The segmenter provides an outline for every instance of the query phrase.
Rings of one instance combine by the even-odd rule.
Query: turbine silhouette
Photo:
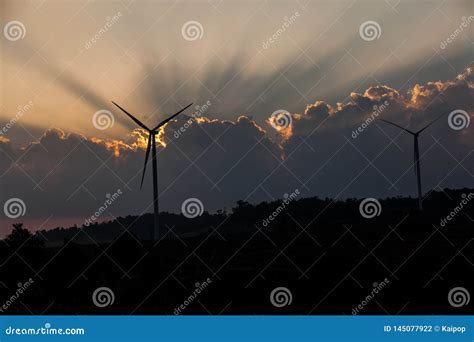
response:
[[[410,134],[414,137],[414,160],[413,165],[415,173],[417,180],[418,206],[419,210],[423,210],[422,201],[422,194],[421,171],[420,164],[419,145],[418,140],[420,133],[421,133],[444,115],[444,113],[438,117],[425,126],[421,129],[415,132],[411,131],[406,128],[394,123],[387,120],[381,119],[380,120],[387,123],[392,125]]]
[[[179,111],[161,122],[155,127],[152,130],[145,125],[139,120],[116,103],[113,100],[112,103],[125,113],[129,117],[139,126],[147,131],[149,135],[147,143],[147,147],[142,175],[140,189],[142,188],[146,169],[149,156],[151,148],[152,154],[153,187],[154,220],[154,228],[151,234],[151,238],[154,239],[159,238],[159,218],[158,195],[157,163],[156,152],[156,136],[160,127],[161,127],[188,108],[192,105],[192,103],[185,107]]]

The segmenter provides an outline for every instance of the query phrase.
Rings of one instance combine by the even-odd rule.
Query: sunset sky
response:
[[[0,164],[0,204],[15,196],[26,203],[26,214],[17,221],[0,215],[0,237],[10,230],[12,222],[21,221],[32,227],[52,228],[59,224],[80,224],[109,194],[121,189],[124,193],[103,219],[151,211],[151,168],[147,174],[144,191],[138,191],[146,136],[109,101],[116,101],[151,127],[191,102],[198,106],[185,112],[189,115],[206,105],[204,113],[177,137],[187,118],[183,116],[165,127],[162,139],[167,146],[158,150],[160,209],[178,213],[182,202],[189,197],[201,198],[207,211],[232,207],[239,198],[254,202],[274,200],[299,188],[303,197],[312,196],[343,198],[414,195],[413,138],[376,120],[354,138],[353,133],[372,115],[375,107],[389,103],[377,116],[416,130],[443,113],[447,114],[421,137],[423,189],[474,187],[473,123],[461,130],[452,129],[448,123],[448,113],[463,109],[471,120],[474,114],[474,3],[470,0],[436,1],[212,1],[111,1],[7,0],[0,3],[2,34],[1,47]],[[111,111],[114,124],[101,130],[94,123],[94,114],[102,110]],[[290,127],[272,127],[271,115],[276,111],[291,112]],[[373,21],[380,27],[375,39],[364,39],[360,26]],[[12,20],[22,24],[19,40],[9,35],[5,29]],[[191,31],[184,29],[191,22]]]

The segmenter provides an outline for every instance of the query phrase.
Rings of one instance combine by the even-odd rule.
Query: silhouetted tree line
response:
[[[18,286],[31,278],[35,281],[5,312],[11,314],[41,313],[45,309],[50,313],[171,314],[193,290],[196,283],[212,278],[212,286],[181,314],[206,314],[208,310],[220,310],[232,302],[225,313],[242,314],[262,313],[305,314],[318,303],[318,313],[350,314],[375,283],[390,277],[390,284],[361,314],[385,313],[378,304],[383,303],[384,310],[398,310],[410,303],[406,313],[451,313],[452,308],[446,303],[446,294],[450,287],[464,285],[462,279],[472,273],[459,251],[469,256],[474,255],[473,246],[468,245],[473,238],[474,199],[459,209],[445,227],[440,226],[440,221],[452,212],[473,189],[446,190],[429,192],[424,201],[424,211],[418,212],[416,199],[397,197],[380,200],[381,213],[371,219],[364,218],[358,209],[361,199],[297,198],[283,205],[283,200],[254,204],[239,200],[231,211],[221,210],[213,214],[206,212],[194,219],[171,213],[160,213],[161,241],[146,241],[153,222],[153,215],[129,216],[84,227],[58,228],[31,233],[20,223],[15,223],[11,232],[0,244],[0,305],[9,298]],[[293,291],[294,304],[278,311],[268,301],[269,292],[277,286],[286,286]],[[116,303],[108,308],[98,308],[91,302],[91,293],[100,286],[106,286],[114,290]],[[452,278],[431,278],[440,270],[453,274]]]

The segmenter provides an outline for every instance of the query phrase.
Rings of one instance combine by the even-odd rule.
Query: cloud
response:
[[[181,116],[165,125],[159,137],[163,144],[158,146],[158,173],[161,211],[179,212],[181,203],[188,198],[197,196],[204,204],[205,210],[213,211],[225,207],[230,208],[240,199],[255,202],[279,198],[298,189],[303,196],[356,197],[382,197],[414,194],[413,151],[413,137],[377,119],[383,118],[413,130],[419,129],[442,113],[447,114],[420,136],[422,160],[423,189],[473,187],[473,172],[474,168],[472,126],[458,132],[449,128],[446,115],[454,109],[462,109],[474,115],[472,69],[467,69],[453,80],[418,84],[403,94],[388,86],[374,86],[361,93],[351,93],[348,102],[332,105],[322,101],[315,101],[305,107],[303,113],[291,113],[292,123],[285,139],[272,139],[274,132],[270,125],[267,130],[244,115],[234,121],[213,119],[216,110],[211,105],[203,115]],[[13,148],[6,138],[0,139],[1,203],[12,197],[22,198],[27,206],[27,216],[22,220],[50,218],[49,226],[65,217],[73,218],[79,225],[103,203],[107,195],[121,189],[123,194],[113,204],[102,219],[110,219],[118,215],[139,214],[152,211],[151,164],[146,172],[143,190],[139,190],[147,138],[146,131],[136,129],[113,139],[91,137],[52,129],[45,132],[37,142],[30,143],[22,148]],[[1,218],[1,231],[7,231],[13,220]]]
[[[292,113],[291,137],[286,136],[282,143],[287,167],[315,194],[333,196],[382,196],[408,194],[413,194],[413,137],[377,119],[386,119],[415,131],[444,114],[442,118],[421,135],[420,142],[422,154],[422,172],[425,191],[435,187],[447,187],[474,186],[473,181],[474,159],[472,154],[473,142],[473,125],[457,132],[448,126],[448,115],[452,110],[463,109],[472,117],[474,113],[474,84],[472,78],[472,68],[468,68],[453,80],[417,84],[406,93],[402,94],[388,86],[369,87],[363,94],[351,93],[347,103],[338,103],[334,106],[322,101],[316,101],[306,107],[304,113]]]
[[[139,189],[147,137],[142,130],[134,130],[122,139],[110,140],[86,137],[78,134],[66,133],[58,129],[50,129],[37,142],[29,144],[20,150],[12,151],[7,141],[0,141],[3,154],[12,154],[13,163],[8,159],[4,160],[8,170],[1,178],[1,203],[12,197],[19,197],[27,204],[27,219],[47,218],[52,215],[49,225],[63,217],[75,217],[79,225],[102,204],[107,195],[120,189],[123,193],[102,219],[110,219],[117,215],[139,214],[152,211],[152,195],[151,166],[149,162],[143,190]],[[165,126],[163,138],[166,148],[158,144],[158,158],[160,201],[160,210],[179,212],[182,202],[190,197],[201,198],[206,210],[212,211],[225,206],[229,207],[238,200],[248,197],[258,185],[277,165],[281,151],[279,146],[268,138],[264,130],[247,117],[241,116],[234,122],[202,118],[197,121],[186,118],[171,122]],[[2,230],[9,229],[12,221],[3,217]],[[178,138],[173,134],[187,122],[187,128]]]

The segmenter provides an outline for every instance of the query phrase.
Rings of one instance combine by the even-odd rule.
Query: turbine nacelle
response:
[[[138,126],[147,131],[149,135],[147,141],[147,146],[140,187],[140,189],[142,188],[145,174],[149,157],[150,149],[152,153],[153,174],[154,214],[154,225],[155,229],[151,237],[155,238],[157,234],[159,235],[158,217],[159,213],[158,204],[158,194],[157,173],[156,150],[156,135],[159,134],[159,129],[192,105],[192,103],[182,109],[176,113],[164,120],[159,123],[158,125],[151,129],[134,116],[119,105],[112,101],[112,103],[125,113],[129,118],[135,122]]]
[[[415,174],[417,178],[417,186],[418,194],[419,210],[422,211],[422,197],[421,174],[420,159],[418,139],[421,133],[444,115],[443,113],[435,119],[421,129],[415,132],[412,131],[395,123],[391,122],[387,120],[379,119],[384,122],[394,126],[410,134],[414,137],[414,160],[413,165]]]

